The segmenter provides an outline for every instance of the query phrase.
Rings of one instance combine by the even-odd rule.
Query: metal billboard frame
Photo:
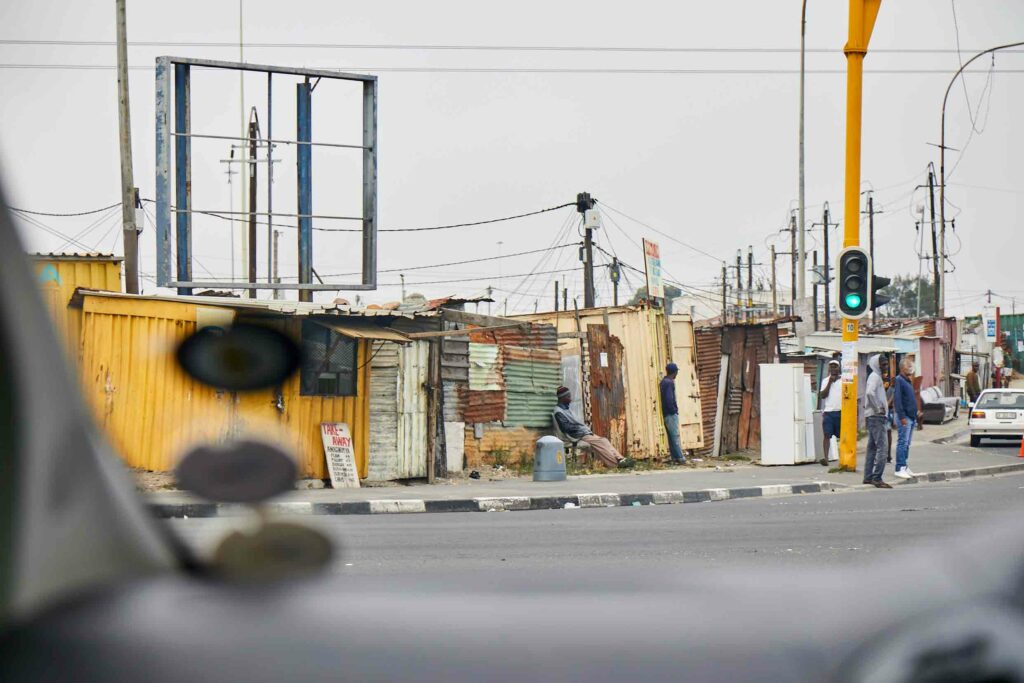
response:
[[[307,69],[167,56],[156,57],[156,184],[157,286],[178,288],[180,294],[190,294],[195,287],[255,290],[298,290],[308,296],[312,291],[373,290],[377,288],[377,120],[378,82],[376,76],[319,69]],[[298,145],[297,181],[298,213],[275,215],[296,217],[298,225],[299,279],[297,283],[269,282],[246,281],[193,281],[192,273],[191,139],[196,138],[247,140],[243,137],[199,134],[191,132],[190,109],[190,80],[192,67],[266,73],[270,106],[273,74],[305,77],[305,82],[297,84],[296,122],[299,140],[274,140],[268,123],[267,143]],[[359,149],[363,150],[363,216],[320,216],[312,213],[312,174],[311,151],[314,146]],[[317,142],[311,140],[312,89],[309,79],[326,79],[361,82],[363,86],[363,139],[360,145]],[[312,221],[313,217],[357,221],[362,223],[362,270],[360,283],[312,283]],[[172,145],[175,159],[174,202],[173,207],[171,169]],[[175,222],[175,243],[172,248],[172,214]],[[172,272],[172,260],[176,261],[177,273]],[[268,212],[262,214],[273,218],[268,206]]]

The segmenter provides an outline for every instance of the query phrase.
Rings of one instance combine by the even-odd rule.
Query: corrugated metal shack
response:
[[[760,413],[759,364],[779,362],[779,336],[777,323],[746,324],[701,328],[695,331],[697,367],[702,398],[702,420],[704,445],[700,452],[714,457],[745,450],[760,450]]]
[[[78,290],[70,303],[82,312],[80,363],[84,391],[101,426],[130,466],[159,471],[171,470],[192,443],[215,441],[244,434],[275,441],[297,457],[302,477],[327,478],[320,426],[324,421],[349,423],[360,477],[368,474],[370,406],[370,344],[406,340],[386,324],[402,314],[392,311],[363,311],[337,305],[195,296],[145,296]],[[180,369],[173,353],[182,340],[203,325],[223,325],[245,321],[276,327],[305,347],[324,336],[322,364],[303,369],[278,389],[234,394],[214,390],[193,380]]]
[[[39,287],[60,336],[64,341],[71,357],[77,358],[79,350],[79,334],[82,322],[82,309],[68,306],[76,290],[80,287],[89,289],[118,292],[122,291],[121,274],[122,257],[94,252],[90,253],[39,253],[30,255]]]
[[[371,383],[373,411],[371,419],[369,480],[441,477],[485,464],[516,463],[532,459],[536,440],[548,431],[560,375],[555,328],[464,311],[466,305],[487,300],[447,298],[428,301],[414,294],[394,309],[413,317],[396,319],[392,326],[412,339],[408,349],[382,351],[375,356],[372,368],[379,380]]]
[[[637,459],[664,458],[669,454],[662,418],[658,386],[670,356],[680,367],[680,377],[677,381],[677,397],[680,409],[681,446],[685,449],[699,448],[704,442],[700,427],[701,397],[695,365],[692,324],[688,315],[666,316],[663,310],[639,305],[552,312],[515,316],[516,319],[549,324],[557,329],[561,363],[561,382],[572,390],[581,416],[600,435],[610,439],[622,453]]]

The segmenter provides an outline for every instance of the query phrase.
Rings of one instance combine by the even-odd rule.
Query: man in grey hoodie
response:
[[[887,456],[887,423],[888,403],[883,381],[883,373],[888,372],[888,357],[877,354],[869,357],[868,364],[870,372],[865,385],[865,402],[864,409],[869,437],[864,467],[864,476],[863,483],[873,485],[878,488],[892,488],[882,478]]]

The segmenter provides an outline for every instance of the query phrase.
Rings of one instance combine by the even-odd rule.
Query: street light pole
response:
[[[976,54],[964,63],[955,73],[946,88],[943,99],[941,114],[940,151],[940,236],[940,260],[939,307],[936,317],[944,317],[945,313],[945,229],[946,225],[945,214],[945,191],[946,187],[945,166],[945,128],[947,100],[952,87],[965,69],[974,61],[983,56],[1003,49],[1024,46],[1024,41],[1001,45],[984,50]]]

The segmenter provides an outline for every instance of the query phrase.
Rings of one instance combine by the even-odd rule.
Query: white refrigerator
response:
[[[803,365],[793,364],[760,364],[761,465],[790,465],[814,461],[812,414],[814,399],[810,386],[810,376],[804,373]]]

